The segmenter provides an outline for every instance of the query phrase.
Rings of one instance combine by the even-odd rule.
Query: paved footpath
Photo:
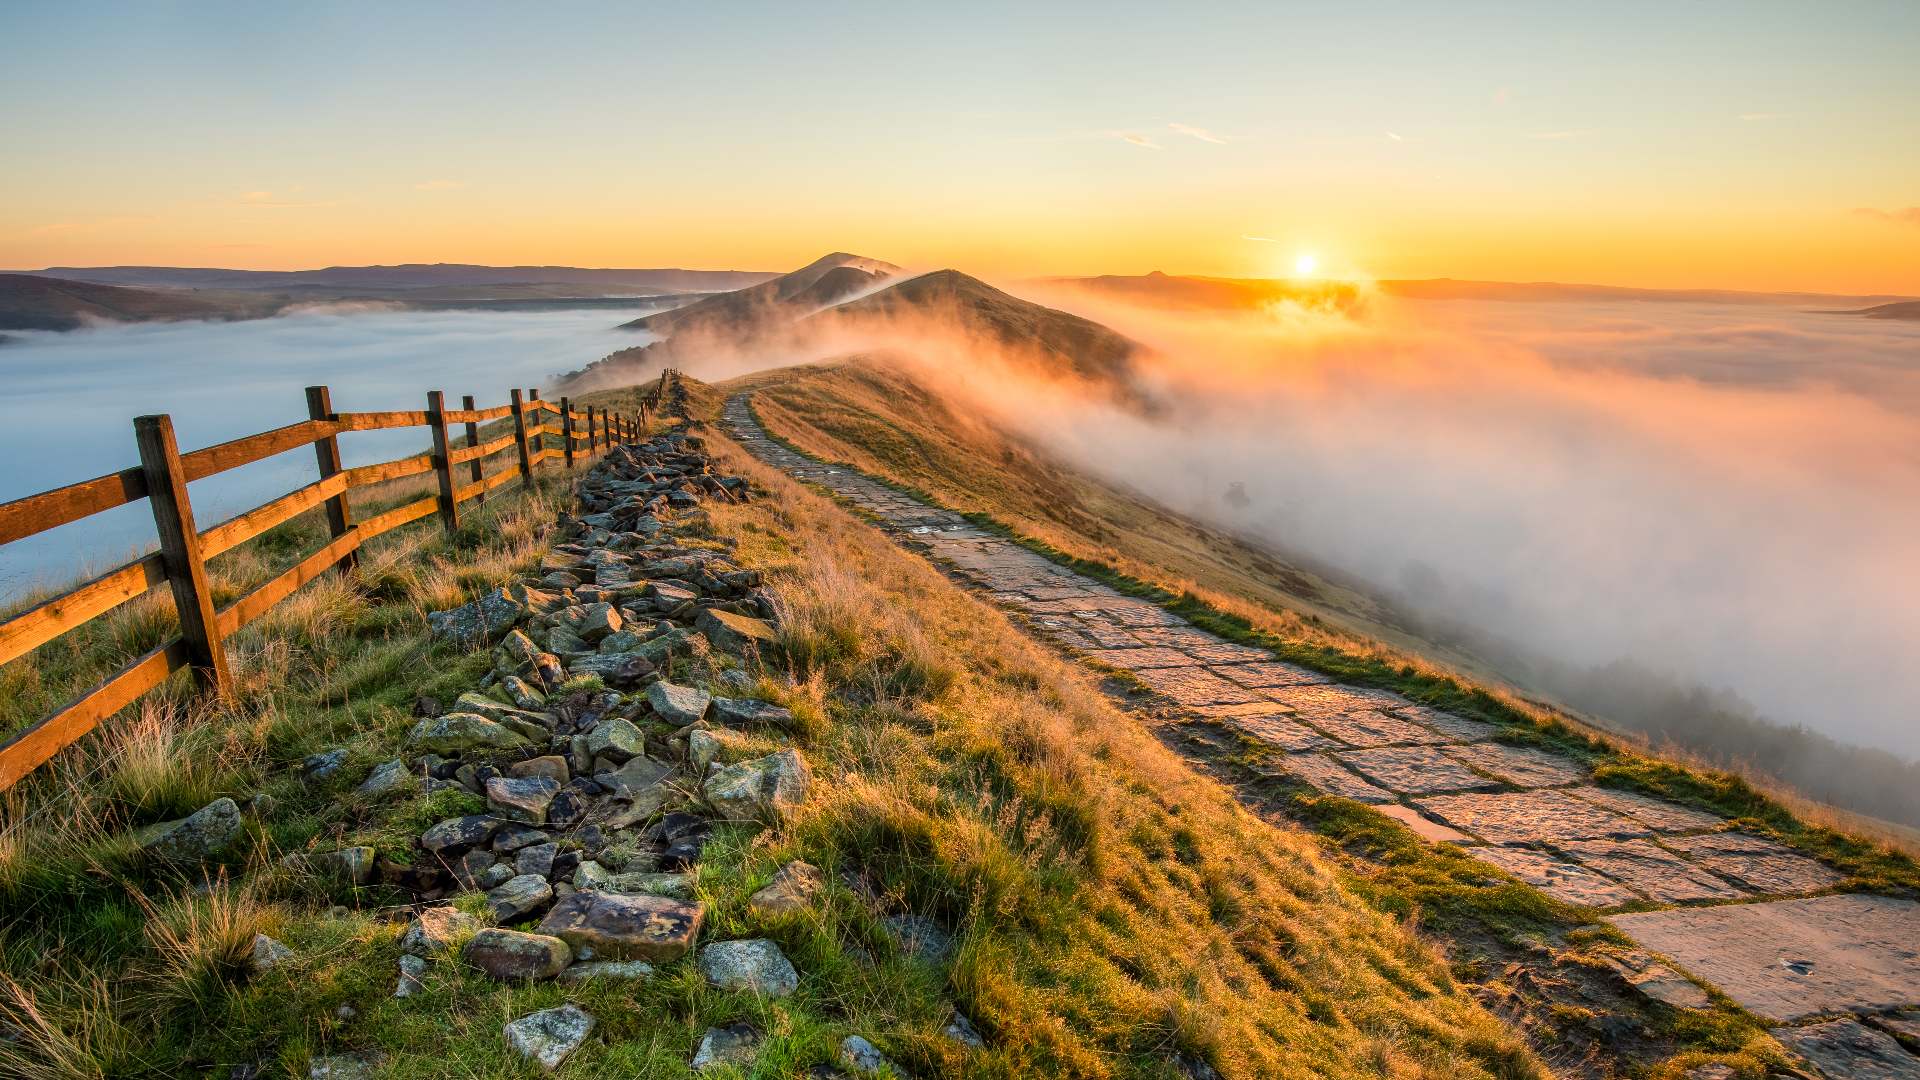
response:
[[[1128,672],[1186,716],[1212,719],[1282,751],[1284,769],[1319,790],[1370,804],[1432,842],[1451,843],[1559,899],[1598,909],[1658,906],[1609,920],[1633,939],[1762,1017],[1784,1024],[1775,1034],[1832,1075],[1920,1079],[1920,1057],[1903,1050],[1897,1038],[1920,1039],[1920,903],[1891,897],[1827,893],[1844,875],[1773,840],[1729,829],[1727,821],[1698,809],[1592,785],[1585,765],[1565,756],[1496,742],[1497,726],[1431,709],[1388,691],[1353,687],[1194,627],[1158,605],[1132,598],[856,471],[816,461],[770,440],[752,413],[746,395],[735,395],[725,405],[724,426],[751,454],[796,478],[822,486],[974,584],[1049,640],[1089,662]],[[1698,988],[1651,958],[1628,977],[1648,993],[1677,1006],[1707,1004]]]

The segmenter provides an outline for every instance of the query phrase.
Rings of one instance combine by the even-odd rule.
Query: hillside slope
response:
[[[233,294],[202,294],[173,290],[124,287],[19,274],[0,274],[0,330],[70,330],[98,321],[131,322],[200,319],[256,318],[276,311],[284,302],[274,297]]]

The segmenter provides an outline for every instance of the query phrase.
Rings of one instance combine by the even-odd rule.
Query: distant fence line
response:
[[[0,664],[5,664],[166,584],[171,587],[181,635],[133,661],[51,714],[0,743],[0,792],[5,790],[180,668],[192,668],[202,691],[223,696],[232,688],[223,641],[327,570],[353,568],[359,548],[379,535],[437,512],[448,534],[459,528],[461,507],[516,478],[530,484],[536,467],[556,457],[568,468],[642,435],[652,409],[642,400],[638,416],[541,400],[538,390],[511,389],[509,403],[481,410],[469,394],[458,410],[446,408],[442,391],[429,392],[425,411],[334,413],[328,386],[306,388],[309,420],[182,454],[168,414],[135,417],[133,424],[140,465],[0,505],[0,546],[142,499],[152,507],[160,549],[0,621]],[[318,506],[324,506],[331,540],[308,557],[224,608],[215,610],[206,561]],[[186,485],[303,446],[315,447],[319,477],[315,482],[202,531],[196,528]],[[425,427],[433,448],[425,454],[343,469],[337,438],[341,433]],[[431,471],[437,475],[438,493],[356,522],[346,492]],[[512,433],[481,443],[479,424],[511,416]],[[493,473],[483,471],[483,461],[512,449],[516,457]],[[452,447],[451,426],[464,425],[465,447]]]

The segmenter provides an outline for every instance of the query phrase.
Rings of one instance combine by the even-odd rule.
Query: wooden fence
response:
[[[352,568],[360,547],[385,532],[435,513],[449,534],[460,526],[461,507],[516,479],[529,484],[541,463],[557,459],[568,468],[642,435],[650,408],[643,402],[636,416],[542,400],[538,391],[511,390],[509,404],[480,409],[468,395],[459,409],[448,409],[440,391],[429,393],[425,411],[334,413],[327,386],[306,388],[309,420],[187,453],[179,452],[169,415],[142,416],[133,420],[139,466],[0,505],[0,546],[143,498],[151,505],[160,549],[0,621],[0,664],[5,664],[164,585],[170,586],[180,625],[179,636],[125,666],[69,703],[0,744],[0,790],[4,790],[180,668],[191,668],[202,690],[225,695],[231,686],[223,642],[302,586],[330,570]],[[214,608],[206,561],[314,508],[323,506],[331,540],[297,564],[222,609]],[[196,527],[187,484],[306,445],[315,447],[317,481],[207,529]],[[351,468],[342,467],[337,437],[343,433],[425,427],[432,449],[416,456]],[[438,493],[356,521],[346,497],[348,491],[431,471],[437,476]],[[481,443],[480,424],[512,417],[512,431]],[[507,464],[489,473],[483,463],[513,450]],[[462,425],[466,445],[453,445],[454,426]]]

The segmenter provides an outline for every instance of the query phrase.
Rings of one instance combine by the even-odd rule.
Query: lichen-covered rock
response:
[[[799,974],[774,941],[764,938],[710,943],[699,951],[698,968],[711,986],[725,990],[744,990],[768,997],[786,997],[798,989]]]
[[[450,906],[440,906],[421,909],[400,940],[401,951],[410,955],[429,957],[449,954],[461,938],[478,930],[480,925],[477,919]]]
[[[574,963],[559,974],[558,981],[569,984],[574,984],[599,980],[614,981],[638,981],[649,977],[655,972],[653,966],[644,961],[628,960],[624,961],[584,961]]]
[[[376,797],[403,790],[408,790],[416,785],[416,779],[402,759],[394,759],[375,767],[365,780],[356,790],[361,796]]]
[[[602,721],[587,733],[585,747],[589,758],[604,758],[616,764],[623,763],[644,753],[644,737],[640,729],[626,719],[614,717]]]
[[[715,608],[710,608],[702,611],[696,622],[696,628],[705,633],[716,649],[735,654],[740,654],[769,647],[777,640],[773,627],[765,621]]]
[[[263,933],[256,933],[253,938],[249,964],[250,970],[256,974],[263,974],[285,961],[293,958],[294,954],[286,945]]]
[[[455,712],[440,717],[420,720],[409,733],[409,743],[417,749],[431,753],[444,754],[514,750],[526,746],[527,740],[515,731],[475,713]]]
[[[584,890],[562,898],[540,923],[540,932],[561,938],[578,950],[591,950],[596,957],[649,960],[658,963],[674,961],[690,950],[706,917],[706,905],[647,895],[626,895]]]
[[[790,729],[794,723],[794,716],[789,709],[772,703],[754,699],[728,698],[714,698],[709,718],[714,722],[730,727],[769,725]]]
[[[373,1080],[376,1074],[377,1059],[367,1054],[344,1054],[310,1058],[308,1074],[309,1080]]]
[[[693,723],[703,718],[712,700],[706,691],[693,687],[677,685],[661,681],[647,688],[646,698],[656,714],[669,723],[679,726]]]
[[[432,636],[466,646],[478,645],[512,628],[526,613],[524,597],[517,599],[503,589],[497,589],[475,601],[452,609],[428,613],[427,618]]]
[[[753,894],[749,901],[751,911],[764,916],[781,916],[799,913],[810,909],[813,900],[825,887],[824,874],[817,868],[802,861],[795,860],[781,867],[769,884]]]
[[[797,751],[790,749],[760,758],[715,769],[708,777],[702,789],[707,801],[728,819],[776,821],[806,801],[811,785],[811,770]]]
[[[548,818],[548,810],[561,789],[560,785],[548,777],[534,776],[517,778],[496,776],[486,780],[485,788],[489,809],[502,818],[531,825],[544,825]]]
[[[943,1035],[970,1048],[978,1049],[985,1047],[985,1041],[973,1023],[963,1014],[956,1010],[943,1029]]]
[[[923,962],[938,963],[951,955],[954,945],[953,937],[931,918],[914,913],[903,913],[886,917],[882,921],[893,934],[903,953]]]
[[[413,996],[424,991],[424,979],[427,969],[427,963],[424,958],[410,954],[403,954],[398,959],[398,979],[393,994],[394,998],[404,998]]]
[[[572,950],[566,942],[550,936],[496,928],[480,930],[469,942],[463,953],[465,961],[498,979],[547,979],[559,975],[572,960]]]
[[[367,846],[354,846],[333,851],[297,856],[310,871],[319,875],[358,885],[367,883],[373,875],[376,854],[374,848]]]
[[[162,862],[185,865],[201,863],[224,852],[240,834],[243,828],[241,811],[233,799],[224,797],[215,800],[186,818],[155,824],[140,831],[136,838],[144,855]]]
[[[570,1003],[556,1008],[540,1011],[504,1025],[503,1032],[509,1045],[514,1051],[550,1072],[557,1069],[571,1053],[584,1043],[596,1023],[591,1015]]]
[[[704,1034],[691,1063],[692,1070],[699,1072],[725,1066],[733,1066],[744,1072],[750,1071],[757,1057],[762,1038],[758,1030],[746,1023],[737,1022],[720,1027],[709,1028]]]
[[[348,751],[343,748],[332,748],[310,755],[303,759],[300,768],[301,775],[310,781],[325,781],[338,774],[348,759]]]
[[[554,900],[553,888],[546,879],[533,875],[518,875],[489,890],[486,895],[489,910],[497,922],[511,922],[546,909]]]
[[[841,1066],[859,1076],[877,1075],[883,1069],[898,1071],[869,1040],[856,1035],[845,1038],[840,1045],[837,1055],[837,1060]]]
[[[502,824],[499,818],[489,815],[468,815],[440,822],[428,828],[421,838],[420,845],[424,850],[434,853],[445,853],[486,843]]]

